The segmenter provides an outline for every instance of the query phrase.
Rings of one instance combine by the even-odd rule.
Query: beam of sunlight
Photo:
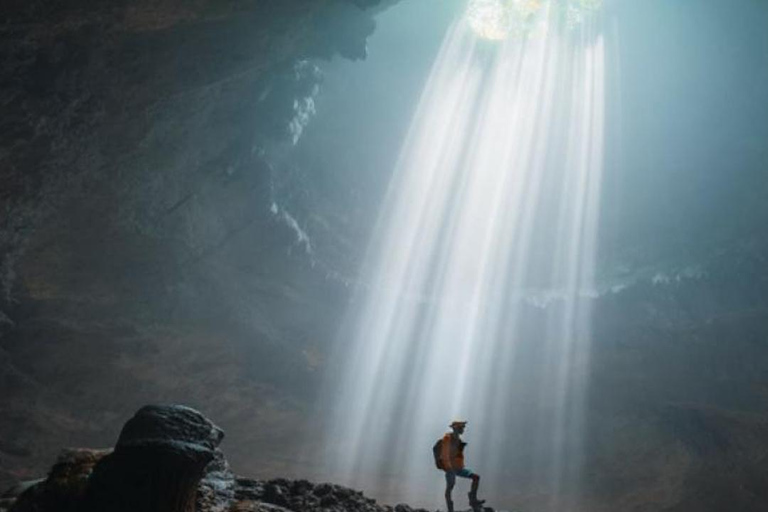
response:
[[[494,48],[479,43],[466,21],[457,21],[447,34],[426,85],[399,159],[369,251],[364,273],[371,285],[359,291],[351,304],[335,357],[334,375],[324,403],[334,417],[323,433],[323,477],[364,489],[385,500],[442,507],[443,477],[432,466],[430,448],[454,418],[468,418],[468,465],[483,476],[482,492],[500,505],[538,496],[543,508],[565,511],[579,487],[589,365],[590,304],[592,300],[604,137],[604,46],[598,20],[589,20],[575,31],[547,30],[543,36],[505,41]]]

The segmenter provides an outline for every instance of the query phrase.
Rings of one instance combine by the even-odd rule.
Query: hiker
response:
[[[464,433],[467,422],[456,420],[449,425],[452,431],[445,434],[433,447],[436,466],[445,472],[446,486],[445,494],[446,504],[448,512],[454,512],[453,503],[451,495],[457,476],[472,480],[471,489],[468,494],[470,506],[474,510],[480,510],[485,500],[478,500],[477,495],[480,477],[471,470],[465,467],[463,451],[467,443],[463,442],[460,436]]]

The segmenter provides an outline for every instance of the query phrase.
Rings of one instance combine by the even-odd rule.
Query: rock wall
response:
[[[12,2],[5,6],[0,36],[0,322],[0,417],[0,482],[2,486],[40,472],[61,445],[110,444],[118,419],[145,402],[184,400],[214,412],[245,447],[240,463],[247,463],[247,451],[272,445],[276,460],[285,460],[278,447],[296,434],[303,404],[316,385],[317,348],[332,335],[343,290],[312,258],[300,224],[275,196],[277,182],[286,188],[291,179],[280,166],[281,155],[290,150],[312,115],[312,100],[323,77],[311,60],[339,54],[352,59],[364,58],[378,1],[315,0],[225,1],[194,0],[95,2],[72,0],[61,2]]]

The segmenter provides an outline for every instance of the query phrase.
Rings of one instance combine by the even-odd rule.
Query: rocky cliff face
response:
[[[600,503],[613,502],[606,509],[690,511],[695,510],[762,510],[767,498],[768,453],[765,379],[768,329],[766,322],[766,282],[761,276],[760,250],[734,246],[694,273],[690,268],[656,274],[597,301],[590,396],[588,457],[587,466],[591,468],[588,487]]]
[[[0,263],[0,386],[4,392],[0,409],[0,485],[39,473],[61,445],[108,444],[118,418],[145,401],[186,400],[216,413],[235,439],[243,437],[245,451],[273,445],[276,462],[281,442],[295,433],[302,398],[312,391],[319,346],[332,334],[342,290],[310,255],[310,244],[282,191],[289,189],[300,196],[301,188],[281,166],[281,156],[295,144],[313,113],[313,100],[323,76],[312,60],[338,54],[351,59],[364,58],[377,1],[313,0],[246,1],[13,2],[5,7],[0,36]]]

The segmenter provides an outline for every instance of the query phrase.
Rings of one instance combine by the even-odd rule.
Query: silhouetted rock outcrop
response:
[[[265,481],[239,478],[231,471],[224,455],[217,447],[223,437],[223,431],[195,409],[177,405],[143,407],[124,426],[114,450],[67,449],[63,451],[47,478],[34,484],[19,494],[12,493],[5,495],[0,510],[10,507],[10,512],[87,512],[91,511],[170,512],[283,512],[427,512],[404,505],[385,506],[355,490],[327,483],[315,484],[305,480],[276,479]]]
[[[22,485],[16,488],[20,493],[16,496],[13,488],[8,494],[8,507],[15,501],[14,512],[42,512],[46,511],[69,512],[79,511],[89,483],[89,478],[95,465],[111,452],[111,450],[71,449],[65,449],[61,453],[46,479],[29,483],[32,485]]]
[[[194,508],[197,488],[206,467],[214,458],[215,451],[223,436],[223,431],[197,411],[183,406],[148,406],[143,408],[124,426],[114,452],[103,459],[96,465],[90,478],[85,500],[85,510],[104,510],[134,512],[145,511],[192,512]]]
[[[206,466],[204,475],[197,489],[197,509],[212,512],[222,512],[228,510],[231,504],[235,501],[236,493],[236,476],[231,470],[227,461],[222,452],[217,449],[214,454],[213,460]]]

